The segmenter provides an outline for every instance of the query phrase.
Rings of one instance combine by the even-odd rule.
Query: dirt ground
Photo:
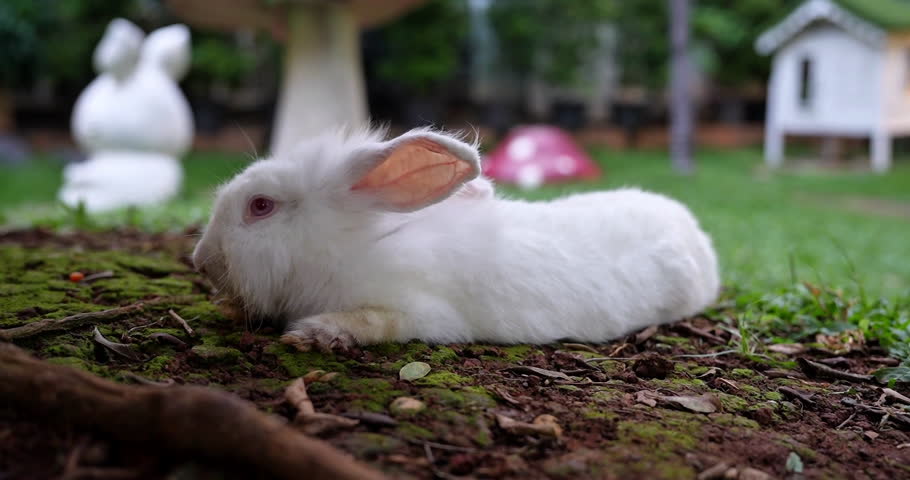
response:
[[[801,352],[741,354],[729,349],[730,330],[722,322],[699,317],[602,345],[558,344],[542,346],[387,344],[365,347],[347,356],[298,351],[278,341],[277,332],[260,324],[249,328],[226,319],[210,300],[208,287],[187,264],[195,233],[148,235],[130,231],[60,235],[38,230],[0,234],[0,328],[8,329],[44,318],[58,318],[154,298],[181,296],[181,303],[152,305],[137,313],[15,341],[46,361],[78,368],[124,383],[199,384],[227,390],[276,415],[292,419],[297,410],[283,400],[289,382],[316,370],[334,374],[307,385],[316,411],[356,418],[360,424],[318,434],[321,438],[395,478],[600,478],[604,479],[773,478],[910,478],[910,412],[873,381],[827,380],[796,357],[817,361],[838,371],[864,374],[895,362],[873,344],[842,355],[810,348]],[[256,472],[171,455],[165,445],[113,442],[99,434],[20,415],[0,402],[0,479],[89,478],[147,479],[259,478]],[[432,369],[425,377],[410,381],[398,379],[401,367],[419,360]],[[398,397],[412,397],[425,407],[421,410],[391,408]],[[95,327],[105,339],[125,346],[126,354],[107,348],[92,338]],[[193,337],[166,312],[171,308],[195,330]],[[93,280],[76,284],[68,278],[76,270]],[[910,388],[901,383],[891,388],[910,397]]]

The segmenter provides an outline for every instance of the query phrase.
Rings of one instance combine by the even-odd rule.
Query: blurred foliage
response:
[[[0,4],[0,61],[5,66],[0,71],[0,83],[8,88],[27,85],[43,74],[51,76],[59,82],[78,82],[90,77],[92,73],[91,57],[95,45],[102,35],[110,19],[120,16],[131,17],[136,13],[136,1],[81,0],[3,0]]]
[[[801,3],[801,0],[744,0],[733,2],[718,0],[691,1],[691,48],[695,65],[719,86],[738,87],[757,82],[763,83],[769,74],[770,59],[757,53],[754,48],[755,41],[761,33]],[[666,0],[647,0],[632,2],[617,1],[614,20],[619,33],[619,59],[624,83],[659,88],[666,84],[669,64],[668,8]]]
[[[428,95],[444,81],[452,77],[460,63],[460,55],[468,27],[467,6],[463,0],[430,0],[427,4],[409,13],[400,19],[381,28],[380,35],[388,52],[377,64],[377,74],[385,80],[400,84],[422,95]]]
[[[693,42],[695,58],[701,68],[721,86],[741,86],[756,82],[764,82],[769,75],[770,59],[757,53],[754,47],[757,37],[774,23],[800,4],[802,0],[740,0],[736,2],[728,2],[721,0],[698,0],[692,14]]]
[[[0,61],[5,66],[0,71],[0,85],[8,87],[26,87],[42,76],[48,76],[59,84],[68,84],[75,88],[82,88],[96,76],[91,59],[95,48],[111,20],[120,16],[133,21],[147,32],[175,21],[167,16],[163,3],[159,0],[1,0],[0,5]],[[189,78],[196,84],[208,84],[215,82],[234,84],[252,72],[256,65],[256,60],[251,52],[237,47],[232,34],[206,32],[193,30],[192,65]]]
[[[523,76],[534,74],[556,84],[569,84],[576,80],[580,65],[584,64],[590,52],[598,46],[600,30],[613,18],[617,7],[625,3],[640,3],[636,2],[614,2],[610,0],[600,0],[580,2],[567,2],[563,0],[494,0],[488,13],[500,47],[499,62],[514,73]]]

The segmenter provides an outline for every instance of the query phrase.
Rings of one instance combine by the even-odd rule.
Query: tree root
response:
[[[19,348],[7,343],[0,343],[0,401],[35,417],[103,433],[119,441],[141,443],[147,446],[159,445],[168,451],[189,458],[242,463],[283,479],[313,478],[379,480],[385,477],[323,442],[303,435],[277,417],[260,412],[253,404],[228,393],[202,387],[184,386],[161,387],[120,385],[72,368],[54,365],[38,360]]]

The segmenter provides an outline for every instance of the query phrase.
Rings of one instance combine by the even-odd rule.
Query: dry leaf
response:
[[[774,344],[767,347],[770,351],[787,355],[797,355],[805,352],[807,349],[804,344],[794,343],[782,343],[778,344]]]
[[[720,404],[719,400],[713,395],[709,394],[704,394],[700,396],[663,396],[658,398],[658,402],[664,405],[693,412],[706,414],[713,413],[719,410]]]
[[[140,354],[133,350],[129,345],[113,342],[105,338],[98,329],[96,326],[94,329],[94,341],[110,351],[128,359],[136,361],[142,358]]]
[[[657,403],[657,398],[660,396],[656,392],[648,390],[644,390],[636,392],[635,397],[635,401],[652,407],[656,407]]]
[[[405,365],[400,369],[399,376],[401,380],[410,381],[422,378],[430,372],[431,368],[426,362],[412,362]]]
[[[840,355],[848,353],[857,350],[862,350],[865,346],[865,339],[861,330],[849,330],[832,335],[817,334],[815,339],[817,343],[822,344],[824,349],[832,353]]]
[[[571,381],[571,378],[567,375],[561,372],[534,367],[526,366],[518,366],[507,369],[514,372],[534,374],[543,377]]]

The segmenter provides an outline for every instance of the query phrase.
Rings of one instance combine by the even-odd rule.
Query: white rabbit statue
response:
[[[183,175],[179,159],[189,148],[193,137],[194,127],[189,104],[176,83],[187,71],[190,58],[190,33],[186,26],[178,24],[155,30],[143,41],[144,33],[136,26],[125,19],[115,19],[109,25],[94,54],[94,64],[99,75],[82,93],[75,104],[72,119],[73,134],[79,146],[90,154],[86,162],[68,165],[64,173],[65,184],[59,193],[60,200],[71,207],[83,202],[88,211],[102,211],[127,206],[140,206],[164,202],[179,191]]]
[[[282,340],[300,348],[343,349],[358,344],[415,339],[432,342],[548,343],[562,338],[601,343],[650,325],[680,320],[699,312],[716,301],[720,285],[716,255],[711,241],[686,206],[664,196],[635,189],[578,194],[545,203],[497,198],[492,183],[480,177],[480,161],[476,147],[444,134],[421,128],[386,142],[376,131],[333,132],[305,141],[290,157],[259,160],[219,189],[212,217],[192,256],[195,266],[250,317],[279,319],[286,328]]]

